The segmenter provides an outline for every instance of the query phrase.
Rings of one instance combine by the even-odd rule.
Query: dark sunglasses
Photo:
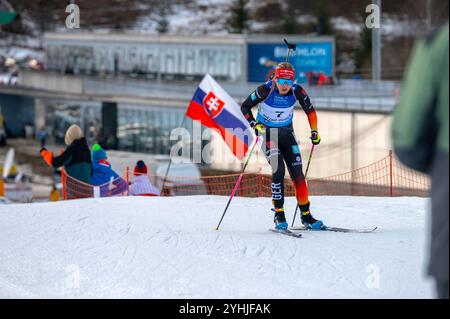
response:
[[[278,84],[280,85],[284,85],[286,84],[290,86],[293,85],[294,80],[288,79],[278,78],[280,79],[277,79]]]

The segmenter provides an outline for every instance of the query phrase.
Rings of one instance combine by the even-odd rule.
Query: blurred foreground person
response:
[[[431,246],[429,268],[429,273],[436,281],[438,298],[449,299],[449,26],[448,21],[445,26],[417,42],[414,51],[402,88],[400,102],[395,110],[392,126],[393,143],[396,155],[404,164],[413,169],[431,175],[431,205],[432,213]]]

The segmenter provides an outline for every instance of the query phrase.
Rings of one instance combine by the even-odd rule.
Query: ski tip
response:
[[[378,227],[363,229],[354,229],[348,228],[332,227],[326,226],[322,228],[318,229],[314,229],[303,227],[305,226],[301,226],[299,227],[295,227],[289,228],[289,230],[300,231],[312,231],[316,232],[325,231],[337,232],[350,233],[371,233],[378,229]]]

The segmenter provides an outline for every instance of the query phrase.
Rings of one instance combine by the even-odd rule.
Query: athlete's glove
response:
[[[48,151],[46,148],[42,148],[40,151],[40,153],[46,163],[50,166],[52,166],[53,155],[52,152]]]
[[[266,130],[266,126],[261,123],[257,122],[253,127],[255,129],[255,133],[257,136],[262,135],[264,135]]]
[[[311,130],[311,136],[310,138],[312,142],[314,145],[318,145],[320,143],[321,139],[319,135],[317,130]]]

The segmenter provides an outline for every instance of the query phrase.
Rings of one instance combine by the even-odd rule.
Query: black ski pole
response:
[[[305,181],[306,179],[309,168],[312,156],[315,146],[313,143],[311,150],[308,161],[307,166],[305,173]],[[297,204],[295,212],[291,226],[292,228],[294,225],[294,223],[296,218],[297,212],[299,208],[299,204]]]

